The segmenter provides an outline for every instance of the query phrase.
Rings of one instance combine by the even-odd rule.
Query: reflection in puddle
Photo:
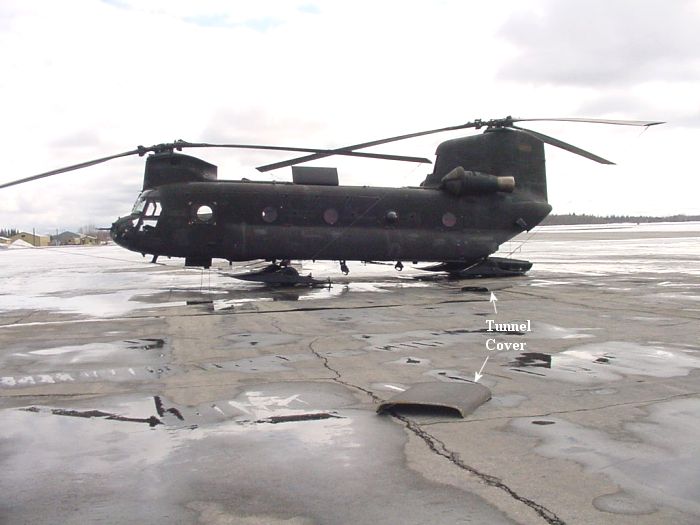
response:
[[[551,368],[551,355],[542,353],[534,353],[530,352],[521,354],[510,363],[511,366],[522,367],[534,367]]]
[[[22,387],[47,384],[82,382],[143,380],[163,377],[174,370],[167,364],[168,358],[165,340],[157,338],[140,339],[105,343],[90,343],[83,345],[63,346],[4,355],[0,363],[3,369],[14,371],[14,375],[0,376],[0,388]]]
[[[329,288],[284,290],[267,288],[230,278],[223,271],[183,268],[181,260],[164,260],[158,264],[147,264],[140,255],[128,252],[116,246],[52,248],[30,250],[14,250],[3,254],[3,292],[0,296],[0,311],[39,310],[74,313],[89,317],[106,317],[124,315],[135,310],[148,308],[211,304],[215,311],[240,307],[248,303],[282,300],[308,300],[331,299],[350,293],[380,293],[399,288],[429,286],[411,278],[421,271],[408,268],[400,275],[385,266],[351,265],[351,278],[341,279]],[[336,264],[327,262],[305,263],[301,271],[335,278],[338,274]],[[225,272],[248,269],[249,264],[236,264],[233,269],[226,266]]]
[[[4,501],[3,518],[12,523],[91,523],[98,522],[161,523],[198,521],[189,509],[200,509],[205,504],[226,510],[218,515],[228,523],[271,522],[266,517],[275,516],[279,522],[297,523],[300,515],[315,523],[347,524],[349,511],[355,523],[380,523],[386,516],[388,500],[402,508],[402,523],[413,525],[433,522],[437,514],[444,523],[459,523],[466,516],[478,515],[483,523],[504,524],[513,522],[474,494],[416,476],[406,463],[404,452],[407,437],[403,426],[364,409],[351,408],[357,402],[351,391],[335,383],[297,382],[253,386],[227,399],[188,407],[161,397],[159,410],[153,398],[106,397],[72,401],[64,407],[40,408],[36,413],[13,409],[0,410],[0,424],[5,430],[3,437],[3,472],[0,483]],[[144,423],[110,419],[100,413],[144,419],[157,416],[164,423],[151,428]],[[71,417],[68,411],[93,412],[94,417]],[[178,419],[169,409],[177,409],[183,419]],[[56,408],[64,410],[61,416],[51,411]],[[362,503],[348,506],[349,498]],[[240,409],[229,406],[233,401]]]
[[[554,379],[580,383],[600,382],[618,380],[629,375],[637,375],[657,377],[673,377],[686,375],[692,370],[700,367],[700,359],[693,351],[681,349],[672,351],[660,346],[647,346],[628,342],[612,341],[581,345],[556,354],[526,353],[521,354],[508,364],[514,371],[549,377]],[[535,368],[537,372],[525,369]]]

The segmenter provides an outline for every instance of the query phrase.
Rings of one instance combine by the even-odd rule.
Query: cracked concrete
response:
[[[10,281],[5,291],[26,307],[0,310],[0,376],[10,379],[0,382],[1,521],[47,523],[92,521],[170,523],[238,522],[301,523],[610,523],[615,524],[698,523],[700,472],[696,422],[700,413],[697,327],[700,268],[696,253],[670,258],[660,274],[657,261],[646,271],[648,238],[636,248],[632,237],[604,271],[595,271],[602,251],[616,249],[606,240],[572,232],[533,237],[522,256],[537,263],[529,277],[504,280],[479,280],[479,286],[497,291],[498,315],[484,294],[464,289],[464,283],[439,280],[412,287],[415,271],[361,270],[356,285],[337,283],[331,291],[273,291],[232,283],[212,273],[213,289],[201,288],[202,275],[170,265],[141,266],[129,274],[135,309],[120,291],[112,300],[125,302],[93,314],[65,309],[53,294],[44,307],[41,294],[32,297]],[[413,384],[432,381],[469,381],[485,360],[488,336],[527,342],[527,352],[543,356],[548,368],[531,368],[513,352],[491,352],[481,381],[495,396],[464,419],[429,413],[396,412],[389,417],[374,415],[376,405]],[[501,323],[531,321],[532,331],[521,335],[484,333],[485,318]],[[123,273],[117,262],[83,256],[64,265],[92,265],[109,284],[110,275]],[[654,254],[676,245],[671,234],[655,240]],[[164,340],[160,348],[130,348],[128,341]],[[25,269],[41,291],[43,271],[36,264]],[[71,309],[81,295],[80,282],[70,282]],[[49,257],[46,269],[62,263]]]
[[[397,410],[387,410],[391,417],[403,423],[408,430],[424,441],[432,452],[446,459],[459,468],[475,476],[488,485],[502,490],[510,497],[524,504],[534,510],[543,520],[552,525],[565,525],[563,521],[555,514],[541,505],[516,493],[499,479],[493,476],[480,472],[464,463],[456,453],[448,450],[444,443],[430,434],[416,421],[402,414]],[[312,347],[315,340],[308,344],[311,352],[321,360],[326,368],[335,374],[333,380],[344,385],[363,392],[369,396],[374,402],[379,403],[385,401],[373,392],[361,387],[342,380],[342,376],[340,371],[330,366],[329,359],[318,352]]]
[[[518,494],[497,477],[481,472],[463,462],[457,453],[449,450],[444,443],[426,431],[415,421],[394,412],[392,416],[404,423],[408,429],[425,442],[429,449],[436,454],[443,457],[459,468],[475,476],[488,485],[499,489],[503,491],[510,497],[524,504],[534,510],[543,520],[552,525],[563,525],[565,522],[550,510],[539,504],[529,499]]]

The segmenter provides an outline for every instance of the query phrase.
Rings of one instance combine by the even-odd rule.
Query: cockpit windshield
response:
[[[137,231],[150,235],[154,235],[157,231],[158,221],[162,212],[162,208],[159,193],[154,191],[145,191],[139,195],[132,209],[132,217],[133,224]]]
[[[132,214],[136,214],[145,217],[152,217],[156,218],[160,216],[161,210],[161,206],[160,201],[157,196],[150,192],[147,194],[144,192],[139,196],[132,209]]]
[[[146,205],[147,201],[146,197],[143,193],[141,194],[140,194],[135,203],[132,209],[132,214],[141,214],[143,211]]]

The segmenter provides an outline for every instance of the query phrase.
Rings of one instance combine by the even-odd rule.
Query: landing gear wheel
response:
[[[349,274],[349,270],[346,264],[346,261],[342,260],[344,261],[340,261],[340,268],[341,272],[345,275],[347,275]]]
[[[398,271],[402,271],[404,267],[401,261],[397,261],[394,267]]]

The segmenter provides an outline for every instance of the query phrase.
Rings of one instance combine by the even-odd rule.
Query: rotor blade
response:
[[[615,163],[598,156],[582,149],[541,133],[513,125],[509,126],[527,134],[542,141],[543,142],[551,145],[579,155],[602,164],[614,165]]]
[[[663,124],[666,122],[658,121],[621,120],[586,118],[535,118],[529,119],[513,118],[511,122],[522,122],[545,121],[553,121],[576,122],[593,123],[617,125],[640,126],[650,126]]]
[[[137,149],[73,165],[65,167],[9,182],[0,185],[0,189],[84,168],[119,158],[137,154],[141,156],[150,151],[156,152],[171,151],[175,149],[216,147],[221,148],[252,149],[301,152],[324,153],[331,151],[319,149],[276,146],[233,144],[190,143],[181,140],[173,142],[146,147],[141,146]],[[419,157],[347,151],[339,154],[350,156],[421,163],[432,163],[428,158]]]
[[[263,172],[300,163],[323,158],[327,156],[349,151],[378,145],[400,140],[436,133],[473,127],[478,129],[483,126],[498,127],[511,126],[513,122],[530,121],[559,121],[582,122],[639,126],[650,126],[664,123],[656,121],[644,121],[622,120],[575,118],[555,118],[525,119],[513,118],[509,116],[501,119],[495,119],[486,121],[478,120],[461,125],[446,127],[387,138],[335,149],[325,153],[318,153],[267,165],[258,167],[258,171]],[[594,160],[600,161],[597,156]]]
[[[480,127],[486,123],[479,121],[475,121],[460,125],[434,129],[392,137],[367,142],[330,150],[296,158],[263,166],[257,167],[257,171],[264,172],[309,161],[327,157],[332,155],[345,154],[354,150],[375,146],[387,143],[426,135],[448,131],[463,129],[471,127]]]
[[[114,159],[139,154],[143,150],[137,149],[125,152],[81,163],[54,170],[6,183],[0,185],[0,189],[51,176],[71,171],[80,169],[102,163]]]
[[[238,144],[191,143],[183,141],[175,141],[175,147],[179,149],[184,147],[193,148],[206,148],[210,147],[215,148],[250,149],[280,151],[286,151],[301,152],[319,154],[331,153],[332,150],[324,149],[277,146]],[[399,161],[426,163],[433,163],[429,159],[421,157],[406,156],[386,154],[347,151],[338,153],[340,155]]]

